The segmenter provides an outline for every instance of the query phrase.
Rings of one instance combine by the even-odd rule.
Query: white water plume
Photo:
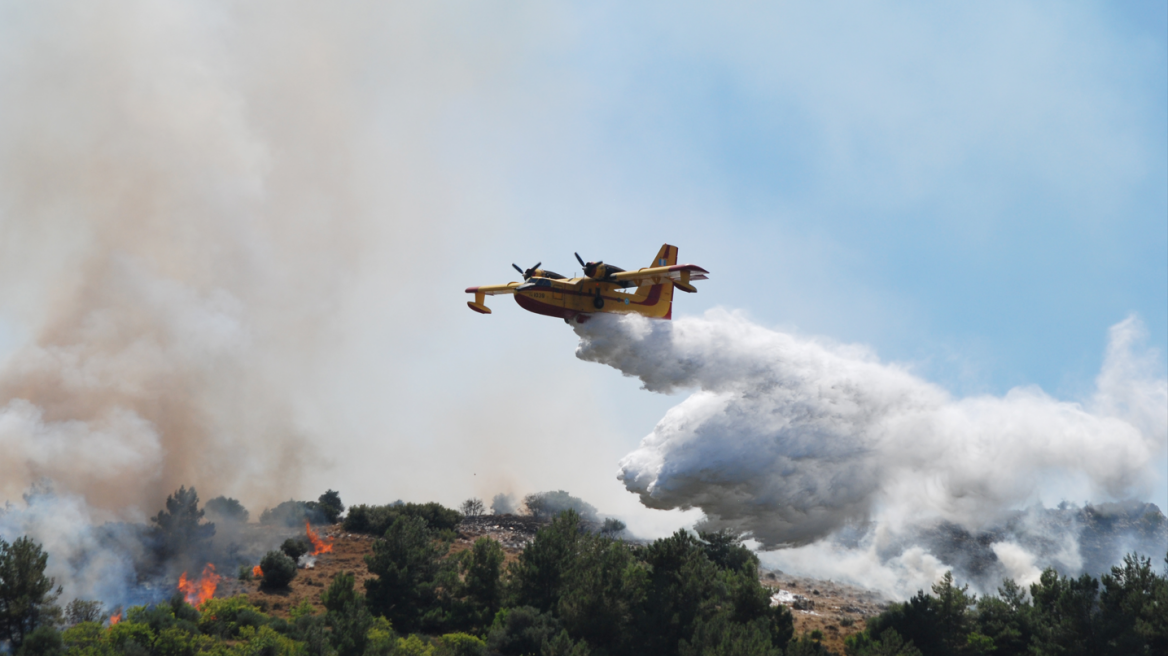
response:
[[[1110,343],[1094,397],[1083,403],[1055,399],[1035,387],[1015,388],[1001,396],[956,397],[899,365],[882,363],[865,347],[834,344],[764,328],[738,314],[716,309],[701,317],[655,322],[636,316],[602,317],[576,328],[581,340],[577,357],[609,365],[641,380],[646,390],[665,393],[693,389],[691,396],[667,412],[641,446],[621,460],[618,478],[650,508],[700,508],[710,527],[748,533],[765,549],[806,545],[858,526],[871,535],[900,535],[933,522],[949,522],[974,532],[1004,518],[1007,512],[1064,493],[1102,501],[1147,495],[1168,438],[1168,387],[1153,358],[1136,351],[1143,327],[1132,317],[1112,327]],[[1025,559],[1009,549],[1003,550],[1016,570]],[[912,551],[899,551],[898,559],[913,559]]]

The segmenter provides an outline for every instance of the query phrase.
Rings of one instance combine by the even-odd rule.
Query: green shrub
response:
[[[244,627],[258,627],[268,624],[270,618],[250,604],[246,596],[241,594],[230,598],[209,599],[205,604],[198,622],[198,628],[204,634],[220,638],[229,639],[237,638]]]
[[[330,524],[336,523],[346,507],[341,501],[338,491],[328,490],[318,498],[317,505],[318,509],[326,516],[327,520]]]
[[[220,496],[207,501],[204,506],[204,509],[207,514],[218,520],[230,522],[246,523],[249,519],[249,512],[237,499]]]
[[[317,502],[310,502],[290,500],[269,509],[265,509],[260,515],[260,524],[293,527],[302,527],[306,521],[313,524],[319,524],[328,523],[328,515],[322,511]]]
[[[398,517],[418,517],[425,521],[430,530],[451,530],[457,527],[463,518],[459,511],[445,507],[434,502],[424,504],[407,503],[377,506],[358,505],[349,508],[349,512],[344,521],[343,527],[346,531],[383,536]]]
[[[562,630],[561,623],[550,613],[542,613],[534,607],[522,606],[504,609],[498,612],[488,635],[487,642],[492,650],[506,656],[519,656],[523,654],[539,654],[543,643],[556,637]]]
[[[19,647],[24,638],[39,626],[54,623],[60,615],[60,609],[54,604],[60,593],[60,588],[54,592],[55,579],[44,575],[48,560],[48,556],[37,542],[23,535],[10,544],[0,538],[0,643],[7,640],[12,648]],[[46,639],[43,633],[40,639]]]
[[[367,638],[365,656],[391,656],[395,651],[398,639],[393,630],[391,623],[383,617],[376,617],[373,622],[367,634]]]
[[[538,519],[550,519],[567,510],[573,510],[585,521],[594,522],[598,520],[596,507],[562,490],[531,494],[526,496],[523,503],[527,512]]]
[[[390,528],[383,539],[373,542],[373,553],[364,557],[368,571],[377,577],[365,582],[369,607],[373,612],[390,620],[395,628],[405,633],[426,629],[435,611],[440,611],[441,587],[438,580],[450,569],[443,559],[449,549],[449,543],[435,539],[435,534],[419,517],[400,517]]]
[[[43,625],[38,627],[26,636],[20,647],[16,652],[16,656],[59,656],[65,653],[64,644],[61,633],[51,625]]]
[[[398,639],[396,647],[395,656],[435,656],[434,645],[426,644],[418,635],[409,635],[408,637]]]
[[[281,551],[269,551],[261,561],[260,566],[263,573],[262,585],[267,588],[282,588],[287,586],[295,577],[297,573],[296,563]]]
[[[311,544],[303,537],[289,538],[283,542],[280,548],[281,551],[294,561],[298,561],[301,556],[311,551]]]
[[[100,601],[91,601],[79,599],[74,599],[65,608],[65,620],[67,625],[72,626],[87,622],[93,622],[95,623],[103,621],[103,603]]]
[[[487,656],[487,647],[485,642],[479,638],[465,633],[449,633],[440,637],[440,653],[444,656]]]
[[[155,526],[154,531],[158,539],[159,555],[165,557],[187,553],[195,554],[203,552],[209,548],[211,540],[215,534],[215,524],[203,522],[205,511],[198,508],[199,501],[196,489],[183,486],[173,494],[167,497],[165,504],[166,508],[150,519]]]

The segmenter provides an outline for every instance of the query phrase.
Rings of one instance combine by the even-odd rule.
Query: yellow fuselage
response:
[[[644,284],[626,291],[619,284],[585,278],[578,278],[558,280],[534,277],[514,289],[515,300],[521,307],[535,313],[563,318],[567,320],[580,319],[587,315],[600,312],[617,313],[635,313],[654,318],[671,318],[671,305],[673,286],[669,281],[656,284]]]

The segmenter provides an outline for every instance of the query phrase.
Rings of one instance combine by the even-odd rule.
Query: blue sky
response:
[[[623,264],[638,253],[613,252],[609,233],[645,240],[661,234],[717,275],[689,311],[716,304],[745,309],[762,321],[872,345],[886,358],[914,363],[961,391],[999,392],[1028,383],[1072,396],[1086,392],[1101,360],[1106,328],[1134,311],[1144,319],[1161,353],[1168,333],[1168,223],[1165,82],[1165,14],[1161,3],[1073,5],[1010,3],[925,9],[923,5],[860,3],[814,12],[801,6],[760,4],[738,11],[674,11],[664,6],[632,16],[615,7],[576,13],[577,39],[545,64],[549,87],[573,86],[577,102],[565,113],[531,110],[555,138],[529,130],[512,183],[529,223],[551,223],[545,235],[571,234],[559,221],[602,227],[564,245],[546,242],[529,257],[549,260],[576,247]]]
[[[1032,384],[1063,400],[1090,397],[1110,327],[1134,312],[1145,322],[1162,376],[1168,350],[1168,5],[1156,0],[1120,2],[844,3],[509,3],[505,8],[458,2],[342,11],[306,26],[280,11],[259,30],[301,29],[259,42],[263,64],[226,78],[225,88],[278,61],[279,45],[308,43],[301,34],[342,35],[322,52],[356,71],[307,94],[338,93],[356,127],[342,150],[352,155],[352,187],[379,225],[365,236],[377,252],[352,271],[339,348],[321,361],[314,389],[298,392],[302,425],[339,436],[332,463],[304,480],[307,491],[336,485],[341,468],[349,500],[379,502],[387,496],[457,502],[468,495],[562,487],[585,495],[603,509],[633,512],[636,502],[614,478],[616,464],[679,398],[649,394],[615,372],[574,358],[575,336],[564,324],[524,312],[504,298],[488,318],[465,309],[463,287],[511,280],[511,262],[573,273],[573,252],[628,268],[644,266],[664,241],[680,246],[681,258],[713,272],[697,294],[679,298],[675,314],[699,314],[714,306],[743,311],[762,324],[871,348],[884,360],[901,363],[960,395],[1003,392]],[[277,157],[297,124],[278,113],[264,116],[267,87],[241,91],[257,141]],[[37,331],[14,311],[0,309],[0,356],[14,351]],[[439,457],[463,478],[439,485],[425,463]],[[228,56],[217,53],[198,63],[213,72]],[[201,29],[212,32],[225,20],[216,13]],[[275,88],[295,99],[295,84]]]
[[[449,165],[458,171],[478,147],[490,153],[471,167],[489,162],[506,194],[502,233],[458,254],[473,283],[502,280],[511,260],[571,272],[573,250],[624,266],[640,266],[662,240],[680,245],[682,257],[714,272],[699,294],[680,299],[676,312],[697,314],[714,305],[743,310],[764,324],[871,346],[883,359],[903,363],[960,395],[1003,392],[1031,384],[1068,401],[1088,399],[1101,363],[1109,327],[1134,312],[1145,322],[1162,371],[1168,328],[1168,10],[1161,2],[1136,3],[834,4],[749,3],[711,9],[695,4],[577,4],[552,20],[554,34],[530,46],[538,53],[522,59],[512,92],[465,98],[451,109]],[[534,330],[559,330],[500,301],[495,315],[454,320],[509,325],[529,338]],[[613,407],[639,404],[642,427],[670,402],[649,401],[606,371],[601,377],[621,389]],[[541,376],[581,375],[567,352],[546,353],[558,363]]]

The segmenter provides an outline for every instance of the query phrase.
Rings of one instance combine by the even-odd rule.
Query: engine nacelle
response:
[[[596,262],[589,262],[584,265],[584,273],[587,277],[598,280],[603,280],[608,278],[617,273],[624,272],[624,269],[611,265],[606,264],[602,261]]]

